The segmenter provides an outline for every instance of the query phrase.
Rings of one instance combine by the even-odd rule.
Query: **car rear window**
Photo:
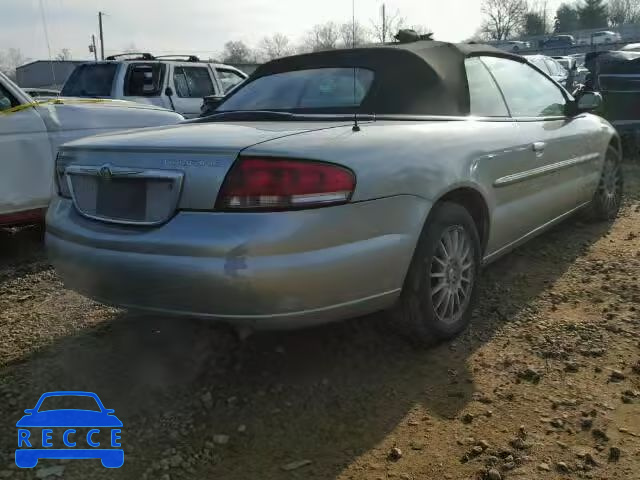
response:
[[[65,83],[61,92],[61,96],[84,97],[110,97],[113,83],[117,69],[118,64],[108,63],[98,63],[94,64],[85,64],[77,66]]]
[[[323,68],[292,71],[274,74],[258,78],[242,87],[218,108],[218,111],[245,110],[270,110],[325,109],[356,107],[360,106],[370,89],[374,79],[374,72],[370,70],[361,68],[342,68]]]
[[[58,396],[51,396],[44,399],[38,410],[40,412],[64,409],[74,409],[96,411],[100,411],[100,408],[96,401],[93,397],[84,395],[60,395]]]

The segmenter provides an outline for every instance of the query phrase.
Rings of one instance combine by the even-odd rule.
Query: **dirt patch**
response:
[[[239,344],[228,329],[205,322],[131,314],[100,305],[63,288],[43,254],[39,230],[0,232],[0,478],[30,478],[61,474],[66,478],[188,479],[197,478],[244,479],[357,479],[640,478],[640,167],[626,167],[627,193],[623,214],[613,225],[588,224],[574,218],[490,266],[484,273],[482,290],[471,328],[456,340],[427,351],[413,349],[388,332],[383,314],[305,331],[258,334]],[[19,471],[13,464],[16,424],[24,408],[32,408],[43,391],[64,389],[95,391],[123,422],[124,467],[115,471],[102,468],[97,460],[41,463],[34,471]]]

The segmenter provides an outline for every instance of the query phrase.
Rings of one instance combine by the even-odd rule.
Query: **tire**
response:
[[[610,145],[607,150],[600,179],[595,193],[587,209],[587,217],[593,221],[609,221],[616,218],[620,209],[622,203],[623,189],[624,184],[619,152]]]
[[[466,209],[455,203],[443,202],[435,206],[422,232],[411,262],[399,301],[393,312],[394,325],[411,341],[422,346],[428,346],[455,336],[468,326],[475,300],[481,261],[481,243],[474,221]],[[447,251],[455,250],[454,241],[458,244],[457,254],[449,256]]]
[[[518,47],[517,45],[512,48],[512,53],[518,53],[520,50],[519,45]]]

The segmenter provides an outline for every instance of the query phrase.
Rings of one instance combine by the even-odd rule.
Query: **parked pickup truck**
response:
[[[201,61],[198,57],[190,55],[153,56],[149,53],[130,53],[107,57],[106,61],[85,63],[77,66],[64,84],[61,94],[65,96],[120,99],[152,104],[173,110],[189,118],[200,116],[203,98],[209,96],[223,96],[232,88],[247,78],[245,73],[231,66]]]
[[[0,226],[37,222],[42,219],[52,193],[55,158],[59,144],[96,134],[136,128],[176,124],[184,119],[181,115],[162,108],[130,102],[111,100],[59,98],[36,102],[6,76],[0,73]]]

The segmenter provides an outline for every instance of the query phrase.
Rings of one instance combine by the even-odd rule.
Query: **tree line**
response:
[[[297,42],[292,41],[285,35],[278,33],[264,37],[253,47],[240,40],[233,40],[226,43],[219,60],[228,64],[260,63],[292,54],[355,47],[373,43],[382,43],[394,40],[393,36],[402,28],[410,28],[421,34],[431,33],[430,29],[423,25],[409,25],[399,11],[386,15],[384,19],[371,20],[370,25],[365,25],[359,22],[340,23],[331,21],[315,25],[305,33],[303,37]]]
[[[640,22],[640,0],[576,0],[563,3],[558,7],[553,18],[548,13],[545,0],[483,0],[482,6],[483,20],[482,26],[475,37],[482,40],[505,40],[519,36],[538,36],[553,33],[568,33],[582,29],[613,28],[626,24]]]
[[[24,56],[19,48],[9,48],[5,50],[0,50],[0,71],[6,75],[11,79],[15,81],[16,77],[16,68],[19,66],[31,61],[31,59]],[[55,55],[54,60],[71,60],[72,58],[71,51],[66,48],[62,48],[59,53]]]

